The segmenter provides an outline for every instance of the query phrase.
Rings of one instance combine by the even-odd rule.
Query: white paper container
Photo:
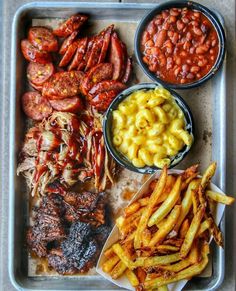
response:
[[[132,290],[136,290],[129,282],[125,275],[121,276],[118,280],[113,280],[108,274],[103,271],[101,267],[106,259],[103,252],[107,249],[119,239],[119,231],[116,225],[115,225],[108,238],[103,248],[97,264],[96,271],[106,279],[118,286],[125,289]],[[134,196],[129,203],[130,204],[140,198],[143,194],[147,193],[148,188],[150,183],[155,179],[159,177],[161,171],[158,171],[150,177],[142,186],[140,189]],[[218,226],[223,215],[225,207],[223,204],[217,203],[215,214],[215,221]],[[181,280],[181,281],[168,285],[168,291],[181,291],[188,281],[186,280]],[[213,191],[221,193],[225,195],[217,186],[212,183],[210,183],[209,189]],[[169,170],[167,174],[179,174],[183,172],[183,170]]]

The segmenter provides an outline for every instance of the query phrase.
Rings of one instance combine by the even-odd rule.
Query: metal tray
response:
[[[20,97],[26,88],[25,71],[26,64],[20,52],[20,40],[26,36],[27,29],[32,23],[32,19],[44,19],[65,18],[77,12],[89,13],[96,23],[105,22],[116,23],[125,42],[130,43],[129,52],[134,53],[131,46],[133,41],[132,37],[136,26],[147,11],[156,5],[150,4],[99,3],[51,2],[39,3],[35,2],[20,7],[16,13],[14,18],[12,30],[11,85],[10,108],[10,145],[9,178],[10,182],[9,201],[9,274],[13,285],[20,290],[115,290],[120,289],[97,275],[77,276],[28,276],[28,255],[25,243],[25,230],[28,223],[28,196],[24,179],[16,176],[16,169],[18,156],[24,137],[26,126],[25,118],[20,108]],[[223,190],[225,189],[226,141],[226,61],[216,77],[199,88],[180,92],[193,112],[196,126],[196,142],[192,151],[177,168],[181,168],[200,161],[203,169],[211,160],[216,160],[218,164],[218,170],[214,182]],[[185,290],[216,290],[222,282],[224,277],[224,250],[212,245],[213,252],[212,267],[212,273],[210,277],[192,279],[186,286]],[[135,63],[136,78],[140,81],[149,81],[140,70]],[[221,224],[221,231],[225,231],[224,218]],[[217,14],[222,22],[221,16]]]

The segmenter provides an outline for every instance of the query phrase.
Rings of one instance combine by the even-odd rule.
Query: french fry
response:
[[[172,245],[177,247],[181,247],[182,243],[183,243],[183,239],[179,238],[171,238],[166,240],[162,243],[165,245]]]
[[[216,224],[210,212],[209,214],[208,212],[207,217],[208,219],[209,217],[212,221],[212,224],[210,228],[210,231],[213,236],[214,239],[218,246],[224,247],[223,246],[223,236],[220,230]]]
[[[122,228],[124,224],[125,218],[123,216],[119,216],[116,220],[116,225],[118,228],[120,232],[122,232]]]
[[[187,259],[183,259],[185,260],[182,260],[174,264],[163,266],[159,266],[164,270],[165,270],[173,272],[178,272],[186,268],[191,265],[191,262]]]
[[[108,249],[104,251],[104,254],[106,258],[111,258],[114,254],[114,252],[111,246],[109,249],[108,247]]]
[[[194,179],[196,180],[191,181],[189,185],[188,186],[187,191],[186,191],[183,199],[181,205],[181,212],[178,221],[175,226],[174,229],[177,233],[183,221],[189,212],[192,205],[192,190],[194,190],[199,186],[200,182],[200,180],[198,179]]]
[[[176,180],[176,178],[172,175],[168,175],[167,178],[166,184],[164,188],[163,192],[159,198],[156,203],[158,204],[159,203],[163,202],[168,196]]]
[[[122,247],[119,243],[116,243],[112,246],[113,250],[120,259],[126,266],[127,267],[132,270],[136,267],[135,263],[126,255],[126,253]]]
[[[199,262],[199,259],[201,255],[200,252],[199,247],[198,240],[195,240],[190,251],[189,255],[187,259],[191,264],[195,264]]]
[[[208,190],[206,192],[207,197],[208,197],[217,202],[220,203],[228,205],[231,205],[235,200],[236,199],[230,196],[223,195],[220,193]]]
[[[159,228],[157,229],[160,229],[165,225],[166,221],[166,219],[161,220],[158,224],[155,225]]]
[[[183,181],[181,189],[181,191],[184,191],[188,186],[190,182],[196,178],[197,178],[197,177],[199,173],[197,172],[195,173],[193,173],[190,177]]]
[[[174,253],[179,252],[180,248],[180,247],[173,246],[169,245],[158,245],[160,246],[150,247],[145,247],[141,249],[141,257],[150,257],[156,255],[157,253],[160,254],[167,255],[171,253]]]
[[[168,197],[154,213],[153,213],[148,222],[148,226],[150,227],[158,223],[168,215],[172,208],[176,203],[180,195],[182,179],[181,176],[178,176],[178,177],[174,185],[174,186],[168,196]]]
[[[189,220],[187,219],[185,219],[182,224],[180,229],[179,234],[180,238],[185,238],[185,237],[190,225],[189,222]]]
[[[204,190],[208,185],[210,183],[211,179],[214,175],[216,170],[216,166],[217,166],[216,162],[213,162],[205,171],[202,177],[201,181],[201,185]]]
[[[165,271],[164,272],[161,268],[157,268],[159,269],[154,271],[156,272],[148,273],[145,280],[146,281],[148,281],[158,277],[161,277]],[[149,291],[153,290],[153,289],[146,289],[144,289]],[[156,290],[158,289],[154,289],[154,291],[155,290]]]
[[[208,202],[208,206],[209,212],[213,215],[211,216],[215,217],[216,206],[216,202],[209,197],[207,197]]]
[[[181,280],[190,278],[199,274],[204,270],[208,262],[209,245],[204,245],[202,253],[203,257],[201,261],[197,264],[195,264],[175,274],[171,277],[170,278],[166,278],[163,276],[150,280],[144,282],[143,287],[144,285],[144,289],[154,289],[164,285],[167,285]]]
[[[193,165],[188,168],[184,171],[182,175],[182,179],[183,181],[186,180],[191,177],[196,173],[197,173],[199,166],[199,164],[194,164],[196,165]]]
[[[162,171],[161,175],[157,183],[153,192],[150,197],[148,205],[146,207],[143,212],[137,228],[134,240],[134,248],[137,249],[141,247],[141,237],[142,233],[145,229],[147,225],[150,215],[151,217],[152,211],[153,209],[156,203],[156,202],[162,193],[166,183],[167,175],[167,167],[165,166]]]
[[[150,230],[146,229],[145,229],[142,234],[142,238],[143,244],[144,246],[148,246],[150,242],[152,234],[151,234]]]
[[[139,203],[142,207],[147,205],[149,201],[150,198],[148,197],[144,197],[146,198],[142,198],[138,200]]]
[[[113,269],[110,274],[113,279],[117,279],[124,273],[127,268],[125,264],[121,261],[118,262],[118,263]]]
[[[223,236],[221,232],[215,222],[211,211],[211,202],[210,204],[211,198],[209,198],[207,199],[204,189],[206,188],[215,172],[216,168],[216,163],[212,163],[207,169],[204,174],[202,178],[201,184],[199,188],[199,194],[200,202],[203,204],[204,203],[207,205],[207,214],[206,212],[205,217],[206,219],[210,218],[212,220],[212,224],[210,228],[210,231],[213,236],[214,239],[218,246],[224,247],[223,246]],[[204,202],[202,202],[201,201],[202,200],[204,200]]]
[[[103,271],[107,273],[109,273],[113,268],[120,260],[118,256],[114,255],[116,256],[114,256],[110,258],[106,261],[105,262],[102,266]]]
[[[176,205],[172,210],[168,216],[163,227],[158,230],[154,235],[151,240],[149,244],[150,247],[161,243],[167,235],[173,228],[173,227],[176,223],[179,217],[181,209],[181,207],[180,205]]]
[[[207,207],[208,205],[208,200],[206,196],[205,190],[201,184],[198,189],[198,196],[200,204],[204,207]]]
[[[125,274],[127,277],[132,286],[135,287],[139,285],[139,281],[137,277],[134,272],[128,269],[126,269]]]
[[[179,261],[181,258],[180,259],[180,254],[179,252],[173,254],[161,256],[155,256],[148,258],[141,257],[136,260],[135,264],[139,266],[149,267],[159,265],[165,265]]]
[[[142,256],[140,257],[150,257],[156,255],[158,252],[158,254],[167,255],[171,253],[174,253],[179,252],[180,248],[180,247],[173,246],[169,245],[158,245],[160,246],[150,247],[152,248],[146,247],[142,248],[141,251]]]
[[[169,252],[177,252],[179,251],[179,247],[170,245],[160,245],[156,247],[158,251]]]
[[[150,191],[153,192],[155,188],[158,181],[158,179],[156,179],[152,181],[151,182],[149,186]]]
[[[190,250],[193,243],[195,237],[199,228],[201,221],[205,213],[205,208],[200,205],[198,210],[191,223],[188,231],[186,235],[183,243],[181,247],[180,252],[181,258],[185,258],[188,254]]]
[[[201,223],[201,224],[197,233],[196,237],[198,237],[203,233],[210,228],[213,222],[211,218],[209,218],[207,219]]]
[[[139,267],[134,271],[136,271],[136,275],[140,283],[143,283],[145,280],[147,275],[145,271],[140,267]]]
[[[124,251],[126,256],[127,256],[132,262],[134,258],[135,260],[135,256],[133,248],[133,241],[125,241],[127,242],[120,242],[120,244],[122,243],[122,245],[121,246]]]
[[[192,198],[193,212],[194,216],[197,212],[197,211],[199,204],[198,191],[196,190],[192,190],[191,193]]]
[[[159,199],[158,199],[157,203],[159,204],[166,200],[169,194],[169,192],[163,192]]]
[[[133,240],[135,236],[135,232],[137,231],[134,231],[130,233],[125,237],[126,238],[121,241],[125,243]]]
[[[122,217],[122,219],[119,217],[116,222],[118,224],[118,228],[121,234],[122,238],[124,238],[131,233],[134,232],[139,221],[142,213],[144,210],[144,208],[141,208],[133,214],[126,218]]]
[[[132,224],[134,220],[139,219],[140,219],[143,212],[145,208],[143,208],[145,207],[141,208],[137,211],[131,215],[127,217],[124,218],[124,220],[123,225]]]
[[[131,215],[140,209],[141,206],[139,202],[137,201],[135,202],[134,202],[125,208],[124,213],[125,217],[127,217]]]

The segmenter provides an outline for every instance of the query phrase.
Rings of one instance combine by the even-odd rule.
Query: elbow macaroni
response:
[[[177,154],[184,146],[191,146],[193,138],[185,129],[186,125],[183,112],[177,104],[169,91],[161,87],[155,89],[147,90],[141,90],[134,92],[123,101],[119,105],[117,110],[113,111],[113,119],[112,124],[113,142],[114,146],[120,151],[132,162],[135,167],[154,166],[160,168],[171,163],[171,158]]]

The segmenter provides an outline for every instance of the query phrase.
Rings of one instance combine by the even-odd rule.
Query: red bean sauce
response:
[[[147,65],[150,71],[155,73],[161,80],[174,84],[183,84],[192,82],[200,79],[208,73],[215,63],[219,52],[219,42],[217,33],[214,27],[208,18],[200,12],[186,8],[171,8],[173,9],[161,11],[163,12],[155,16],[153,20],[148,24],[143,33],[141,41],[141,51],[143,55],[143,60]]]

